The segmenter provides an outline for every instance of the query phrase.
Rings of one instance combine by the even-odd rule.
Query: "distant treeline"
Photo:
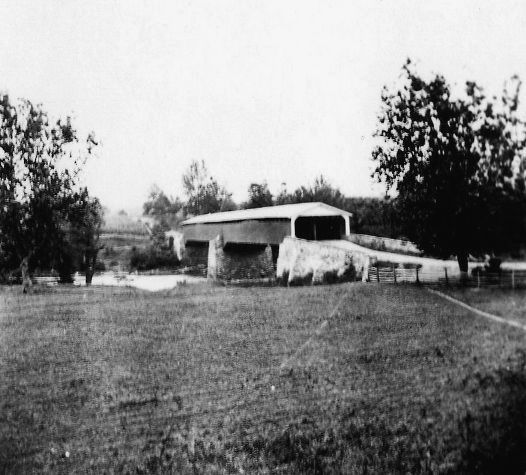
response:
[[[283,183],[279,193],[274,196],[270,191],[266,182],[250,184],[246,201],[236,205],[228,191],[209,175],[204,162],[193,162],[183,177],[184,199],[167,196],[159,187],[154,185],[143,207],[144,214],[156,218],[159,228],[164,229],[175,227],[188,216],[239,209],[246,209],[288,204],[310,202],[322,202],[353,213],[351,228],[353,232],[393,238],[404,237],[402,231],[396,208],[396,202],[388,198],[360,197],[347,197],[321,174],[311,185],[301,186],[290,192]]]
[[[351,232],[398,239],[407,238],[404,235],[395,200],[367,197],[358,197],[354,198],[346,198],[344,209],[354,214],[351,223]]]

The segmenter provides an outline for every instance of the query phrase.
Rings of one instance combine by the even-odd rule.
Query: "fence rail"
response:
[[[445,268],[440,269],[402,268],[394,266],[370,266],[368,273],[368,280],[373,283],[390,284],[412,284],[435,285],[455,285],[460,283],[460,278],[458,273],[453,273],[451,269]],[[479,288],[509,288],[513,289],[526,288],[526,270],[513,270],[503,269],[500,273],[477,272],[470,275],[468,281],[462,284],[472,287]],[[35,283],[47,285],[57,285],[59,279],[55,276],[41,276],[32,278]],[[121,273],[117,278],[122,277],[126,273]],[[77,276],[77,279],[82,279],[84,276]]]
[[[425,270],[418,268],[413,268],[409,269],[394,267],[386,267],[370,266],[368,274],[368,278],[369,282],[378,283],[388,283],[395,284],[404,283],[425,284],[454,285],[460,283],[460,277],[458,273],[452,273],[451,269],[446,268],[440,269],[429,269]],[[481,272],[472,273],[465,284],[471,287],[522,288],[526,288],[526,270],[512,270],[504,269],[497,273]]]

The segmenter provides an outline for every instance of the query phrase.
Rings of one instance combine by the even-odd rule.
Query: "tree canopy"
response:
[[[196,215],[236,209],[236,206],[231,197],[231,194],[210,175],[204,162],[193,161],[183,176],[183,188],[186,199],[184,207],[187,215]]]
[[[396,201],[387,197],[382,198],[370,197],[346,197],[343,209],[352,212],[351,225],[353,232],[358,233],[391,238],[401,238],[405,237],[400,226],[400,219],[397,206]]]
[[[183,203],[177,198],[168,197],[155,183],[151,188],[147,201],[143,205],[143,214],[150,216],[161,217],[166,215],[175,214],[179,212],[183,206]]]
[[[479,254],[493,251],[498,252],[513,246],[524,235],[525,125],[518,115],[519,79],[511,78],[500,97],[487,97],[479,86],[473,82],[466,82],[463,93],[456,97],[444,77],[438,74],[427,81],[417,73],[409,59],[403,67],[399,86],[390,91],[386,86],[382,92],[382,103],[376,135],[379,143],[371,155],[376,165],[373,176],[397,194],[397,203],[405,233],[426,252],[443,257],[456,254],[462,272],[467,270],[468,253]]]
[[[322,175],[318,175],[311,186],[301,186],[296,189],[292,193],[288,193],[284,183],[280,193],[275,200],[277,205],[286,204],[312,202],[322,202],[335,207],[343,208],[345,204],[345,197],[338,188],[333,187],[331,183]]]
[[[87,188],[83,188],[73,195],[72,203],[68,211],[68,232],[69,236],[68,243],[72,250],[71,254],[76,258],[75,267],[85,271],[86,281],[87,286],[91,284],[96,264],[97,257],[99,252],[102,247],[100,243],[100,236],[103,223],[103,212],[102,207],[98,199],[90,196]]]
[[[65,230],[69,210],[79,195],[75,193],[79,171],[97,143],[92,134],[81,140],[69,117],[52,121],[40,105],[35,105],[27,100],[11,101],[8,95],[0,95],[0,257],[3,271],[8,272],[20,266],[25,283],[30,282],[28,272],[34,266],[63,268],[69,257],[65,255],[67,234]]]
[[[251,183],[248,189],[248,201],[244,203],[242,207],[247,209],[265,207],[274,205],[273,196],[268,187],[267,182],[261,183]]]
[[[175,198],[167,196],[161,188],[154,184],[151,188],[147,201],[143,205],[143,215],[154,217],[163,230],[164,231],[176,226],[182,218],[184,203],[177,197]]]

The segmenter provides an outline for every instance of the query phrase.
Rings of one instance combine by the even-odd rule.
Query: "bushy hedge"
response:
[[[146,249],[138,249],[133,247],[130,254],[130,266],[131,270],[143,271],[157,269],[165,269],[178,267],[181,263],[175,253],[152,246]]]

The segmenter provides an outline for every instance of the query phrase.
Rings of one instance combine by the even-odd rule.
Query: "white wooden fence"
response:
[[[389,267],[381,266],[371,266],[369,269],[368,278],[369,282],[398,284],[402,283],[452,285],[458,284],[460,279],[458,274],[451,275],[451,271],[446,268],[440,269],[423,270],[418,268],[401,268],[394,266]],[[472,287],[521,288],[526,288],[526,270],[512,270],[504,269],[497,273],[491,273],[485,272],[471,273],[466,284]]]

